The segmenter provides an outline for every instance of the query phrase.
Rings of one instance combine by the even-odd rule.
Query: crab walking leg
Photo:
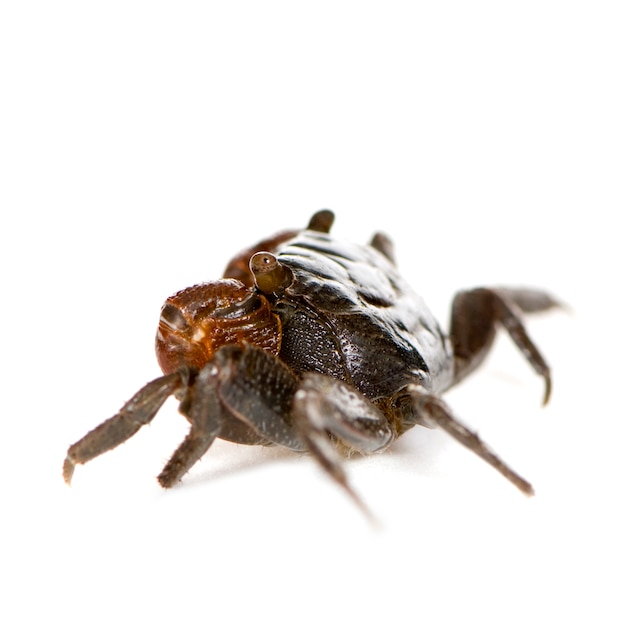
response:
[[[222,424],[222,411],[216,389],[217,369],[210,363],[199,372],[192,386],[187,389],[187,396],[181,403],[179,410],[189,421],[191,425],[190,431],[163,469],[158,478],[159,483],[166,488],[173,486],[206,452],[220,432]]]
[[[225,413],[232,420],[237,420],[257,433],[260,441],[268,441],[299,451],[304,450],[304,445],[292,422],[290,411],[291,401],[296,385],[296,379],[292,371],[264,350],[250,345],[243,346],[229,345],[221,348],[210,363],[201,370],[189,390],[179,409],[190,421],[191,427],[189,433],[160,474],[158,480],[163,487],[170,487],[184,475],[210,447],[216,437],[220,436],[222,428],[227,427],[223,419]]]
[[[521,316],[521,312],[534,312],[543,311],[559,305],[550,295],[544,292],[530,289],[478,288],[458,293],[453,301],[450,336],[453,344],[455,364],[455,383],[460,381],[483,361],[493,343],[498,322],[503,327],[537,373],[544,378],[545,385],[543,403],[547,404],[551,391],[551,379],[549,366],[526,332]]]
[[[328,474],[344,491],[352,500],[357,506],[371,521],[375,521],[371,512],[362,499],[352,487],[349,482],[346,473],[343,468],[339,454],[334,444],[328,437],[328,433],[310,428],[303,427],[302,434],[308,451]]]
[[[499,287],[494,289],[500,296],[514,303],[523,313],[533,313],[546,311],[553,308],[564,308],[563,303],[554,298],[551,294],[541,290],[526,288]]]
[[[100,455],[116,447],[131,437],[143,426],[147,424],[152,420],[167,398],[184,385],[185,381],[182,372],[177,372],[157,378],[146,385],[129,400],[116,415],[110,418],[88,433],[69,448],[63,467],[63,476],[66,483],[70,485],[76,464],[83,464]]]
[[[396,437],[385,415],[373,404],[358,392],[339,380],[315,373],[305,373],[301,381],[293,401],[293,410],[299,429],[307,444],[307,448],[335,481],[340,484],[360,507],[367,512],[366,508],[349,484],[336,448],[329,438],[329,432],[350,448],[365,453],[371,453],[385,448]]]
[[[535,495],[531,484],[514,471],[489,449],[483,441],[473,432],[455,418],[450,409],[441,399],[424,391],[417,385],[409,385],[406,391],[411,395],[416,413],[414,423],[429,426],[438,426],[498,471],[526,495]]]
[[[295,451],[305,451],[305,446],[295,426],[291,410],[291,402],[297,387],[297,378],[291,369],[264,350],[251,345],[239,346],[230,345],[220,349],[213,360],[214,365],[218,368],[218,394],[224,408],[234,417],[257,433],[264,441],[273,443]]]
[[[294,399],[294,411],[301,425],[322,432],[329,431],[350,447],[364,453],[372,453],[387,447],[394,437],[394,433],[386,417],[381,410],[360,393],[342,381],[325,375],[310,372],[303,375]]]

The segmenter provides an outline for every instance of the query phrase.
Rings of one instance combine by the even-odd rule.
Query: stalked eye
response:
[[[258,289],[265,294],[280,293],[290,286],[293,280],[293,274],[289,268],[279,262],[276,256],[268,252],[258,252],[251,257],[250,262],[250,269],[254,275],[255,283]]]
[[[178,307],[167,302],[162,308],[160,318],[160,322],[169,328],[174,331],[181,331],[188,327],[188,324],[183,314]]]

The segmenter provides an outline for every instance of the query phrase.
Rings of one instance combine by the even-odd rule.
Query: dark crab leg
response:
[[[330,433],[348,447],[367,453],[386,447],[395,436],[383,413],[360,394],[339,380],[313,373],[305,373],[300,381],[292,370],[263,350],[248,345],[243,347],[229,346],[222,348],[216,355],[213,364],[219,372],[217,393],[222,404],[233,416],[248,425],[264,439],[295,451],[308,451],[369,517],[370,513],[349,484],[334,442],[328,437]]]
[[[373,404],[361,394],[340,380],[314,373],[305,373],[299,385],[293,401],[293,410],[300,431],[306,442],[308,449],[327,472],[350,496],[369,517],[369,512],[362,501],[349,484],[341,463],[336,444],[329,439],[329,432],[350,450],[357,450],[364,453],[371,453],[386,448],[395,437],[395,433],[385,415]]]
[[[374,521],[373,515],[362,499],[352,487],[349,482],[346,473],[343,468],[340,457],[334,443],[328,438],[328,433],[315,430],[315,429],[303,430],[303,436],[306,443],[307,449],[320,465],[327,473],[344,491],[357,506],[370,520]]]
[[[107,420],[88,433],[69,448],[63,467],[63,476],[66,483],[70,484],[76,464],[85,463],[109,450],[113,449],[131,437],[143,426],[147,424],[152,420],[167,398],[183,386],[186,382],[182,372],[177,372],[157,378],[146,385],[129,400],[116,415]]]
[[[191,425],[190,431],[163,469],[158,478],[159,483],[166,488],[173,486],[206,452],[220,432],[222,424],[222,411],[216,391],[216,370],[210,363],[200,371],[195,380],[192,387],[188,388],[187,396],[181,403],[179,410],[189,421]]]
[[[394,438],[395,434],[386,416],[363,395],[342,381],[325,375],[310,372],[304,374],[294,398],[293,410],[300,427],[304,430],[314,430],[320,432],[330,432],[350,448],[368,454],[385,448]]]
[[[218,370],[218,392],[219,398],[226,410],[257,433],[265,441],[277,444],[295,451],[305,451],[306,447],[294,424],[291,408],[292,399],[297,387],[297,379],[292,370],[264,350],[251,345],[239,346],[232,345],[221,348],[212,362]]]
[[[287,367],[263,349],[248,345],[244,346],[230,345],[221,348],[214,357],[200,372],[188,390],[179,410],[190,422],[191,428],[187,436],[166,465],[157,479],[163,487],[172,487],[201,458],[224,428],[236,422],[250,429],[251,443],[272,442],[297,451],[305,450],[304,443],[294,427],[291,417],[291,400],[296,387],[296,377]],[[223,419],[228,415],[228,423]]]
[[[535,494],[532,485],[513,470],[506,464],[473,432],[455,418],[450,408],[441,399],[426,392],[417,385],[408,385],[407,392],[412,396],[415,413],[412,422],[425,426],[439,426],[460,443],[473,452],[499,472],[525,494],[529,496]]]
[[[551,391],[551,379],[549,367],[545,360],[526,332],[520,313],[543,311],[560,305],[550,295],[541,291],[525,289],[478,288],[458,293],[453,301],[452,310],[450,336],[453,345],[455,364],[455,383],[460,381],[477,367],[484,359],[492,345],[498,324],[504,328],[538,374],[543,377],[545,383],[544,404],[548,402]]]
[[[339,380],[313,373],[305,373],[300,381],[292,370],[263,350],[249,345],[243,347],[227,346],[219,351],[212,363],[217,370],[217,393],[222,404],[233,416],[248,425],[264,439],[295,451],[310,452],[335,481],[340,484],[363,511],[370,515],[363,503],[350,486],[342,467],[335,443],[329,437],[329,433],[348,447],[367,453],[386,447],[395,435],[383,413],[360,394]]]

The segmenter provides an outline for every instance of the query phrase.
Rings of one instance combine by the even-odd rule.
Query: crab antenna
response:
[[[258,252],[251,257],[249,264],[250,269],[254,276],[255,282],[258,289],[265,294],[281,293],[293,282],[293,274],[289,268],[283,264],[279,262],[275,255],[269,252]]]

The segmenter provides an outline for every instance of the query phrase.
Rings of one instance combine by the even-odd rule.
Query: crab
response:
[[[477,288],[459,292],[453,300],[449,334],[445,334],[425,304],[401,276],[395,266],[392,243],[384,234],[376,234],[367,246],[337,240],[329,234],[335,216],[329,210],[316,212],[304,230],[281,232],[240,253],[227,266],[222,279],[191,286],[168,298],[161,310],[156,339],[156,353],[163,375],[145,385],[114,415],[69,447],[63,469],[64,480],[70,484],[76,464],[83,464],[126,441],[153,419],[169,396],[179,400],[179,411],[190,423],[190,430],[157,478],[162,487],[173,487],[207,451],[216,438],[243,444],[280,446],[296,452],[309,452],[357,502],[361,502],[348,482],[341,457],[355,451],[365,454],[381,451],[413,426],[439,427],[488,463],[525,494],[534,493],[531,484],[508,466],[472,431],[457,419],[440,395],[464,379],[481,364],[492,345],[498,326],[505,330],[544,382],[544,405],[549,399],[551,387],[550,369],[524,328],[522,314],[548,310],[558,303],[545,291],[522,288]]]

